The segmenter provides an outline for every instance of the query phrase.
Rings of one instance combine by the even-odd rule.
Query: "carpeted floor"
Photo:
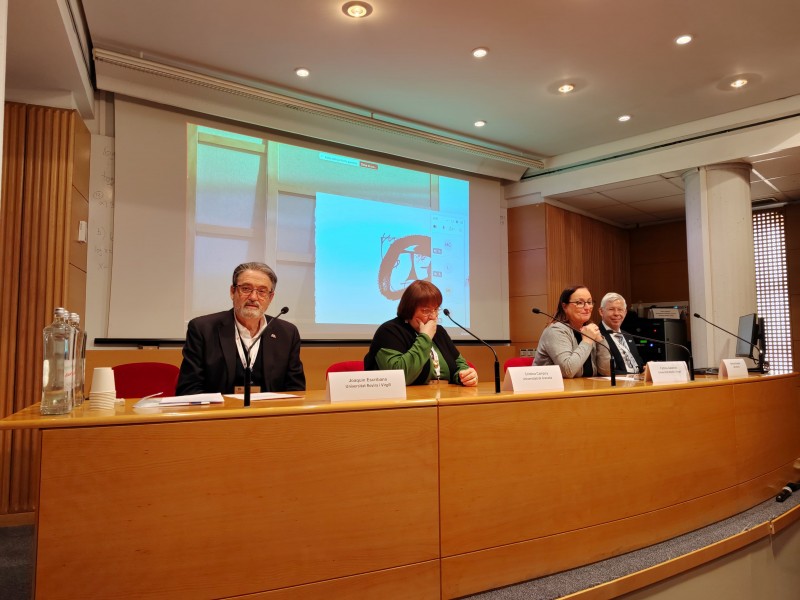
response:
[[[773,519],[800,504],[800,493],[796,493],[782,504],[770,499],[749,510],[709,526],[640,550],[564,572],[469,596],[469,600],[552,600],[638,571],[704,547]],[[0,528],[0,599],[5,600],[30,600],[32,592],[33,572],[33,526],[28,526]]]
[[[33,526],[0,527],[0,597],[4,600],[29,600],[32,595],[33,567],[34,560],[33,539]]]

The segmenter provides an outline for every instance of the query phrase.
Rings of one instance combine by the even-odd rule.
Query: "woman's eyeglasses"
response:
[[[586,306],[592,307],[595,303],[591,300],[586,301],[582,300],[577,300],[579,301],[570,301],[567,303],[574,304],[578,309],[583,308]]]

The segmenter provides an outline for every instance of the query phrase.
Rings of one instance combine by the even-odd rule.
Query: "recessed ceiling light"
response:
[[[360,1],[351,1],[345,3],[342,7],[342,11],[349,17],[357,19],[364,18],[370,15],[374,8],[366,2]]]
[[[561,85],[558,89],[559,93],[566,94],[573,91],[576,87],[572,84],[568,83]]]
[[[679,45],[685,45],[691,42],[693,38],[692,37],[691,35],[686,34],[680,36],[675,39],[675,43]]]
[[[625,122],[630,120],[631,119],[631,115],[629,115],[625,114],[618,117],[618,121],[621,122]]]
[[[488,48],[482,47],[477,47],[479,48],[475,48],[472,52],[472,55],[477,58],[482,58],[486,56],[487,56],[489,51]]]
[[[475,128],[476,127],[483,127],[487,124],[486,121],[480,120],[479,120],[474,123]]]
[[[296,75],[300,77],[307,77],[310,75],[310,71],[308,69],[304,68],[297,68],[295,71]]]
[[[730,83],[730,86],[734,88],[741,88],[748,84],[748,80],[743,78],[738,78]]]

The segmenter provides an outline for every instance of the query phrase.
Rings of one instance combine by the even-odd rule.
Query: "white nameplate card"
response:
[[[502,391],[526,392],[564,391],[564,384],[562,374],[559,366],[555,365],[549,365],[545,366],[537,366],[509,367],[506,371],[503,384]]]
[[[334,372],[328,373],[326,388],[326,398],[332,402],[391,399],[406,399],[405,373],[401,370],[382,370],[380,371],[364,371]]]
[[[726,378],[730,379],[745,378],[749,377],[748,368],[743,358],[734,358],[732,359],[723,359],[720,364],[719,369],[719,378]]]
[[[645,381],[651,381],[655,384],[680,383],[688,382],[690,377],[686,363],[681,361],[649,361],[645,368]]]

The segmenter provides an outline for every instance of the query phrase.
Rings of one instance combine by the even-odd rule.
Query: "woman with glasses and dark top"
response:
[[[594,304],[589,290],[584,285],[576,285],[562,291],[554,321],[543,330],[535,355],[534,365],[558,365],[564,378],[589,377],[599,374],[605,376],[610,375],[610,362],[609,353],[598,326],[590,321]]]
[[[274,296],[277,280],[275,272],[265,263],[252,262],[240,264],[233,272],[230,294],[233,309],[195,318],[189,321],[176,393],[180,395],[218,392],[223,394],[242,393],[247,365],[251,368],[251,392],[276,392],[304,390],[306,385],[303,367],[300,357],[300,336],[296,326],[288,322],[265,314]]]
[[[391,370],[400,369],[404,371],[407,385],[417,385],[436,380],[467,386],[475,386],[478,382],[477,373],[460,354],[446,331],[437,321],[443,295],[435,285],[427,281],[417,280],[410,284],[403,293],[397,309],[397,317],[381,325],[376,332],[364,361],[366,370]]]

